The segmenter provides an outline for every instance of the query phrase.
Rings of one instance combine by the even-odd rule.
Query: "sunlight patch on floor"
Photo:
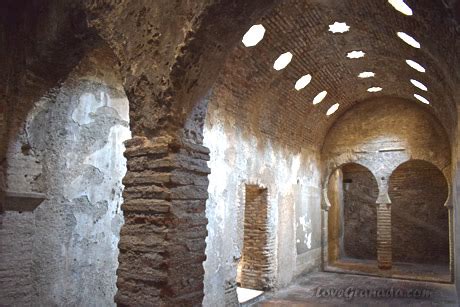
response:
[[[237,287],[237,294],[239,303],[244,303],[249,301],[263,294],[264,292],[262,291],[244,288]]]

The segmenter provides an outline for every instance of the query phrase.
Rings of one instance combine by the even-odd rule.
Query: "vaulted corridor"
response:
[[[457,305],[460,291],[459,131],[460,63],[460,0],[201,0],[197,1],[103,0],[3,0],[0,7],[0,306],[236,306],[240,305],[279,306],[319,303],[334,304],[373,303]],[[350,299],[331,296],[331,291],[350,288],[433,290],[431,296]],[[328,288],[327,298],[316,294]]]

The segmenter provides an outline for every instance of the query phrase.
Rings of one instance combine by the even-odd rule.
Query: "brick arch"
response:
[[[349,158],[344,157],[343,160],[335,161],[333,163],[337,163],[328,170],[327,175],[323,178],[325,178],[323,184],[323,209],[328,210],[332,207],[331,203],[328,196],[328,191],[329,181],[332,175],[338,170],[348,165],[356,165],[368,171],[372,176],[373,180],[377,183],[378,183],[378,181],[376,177],[369,167],[365,166],[361,161],[357,161],[357,159],[353,159],[352,157],[347,157]]]
[[[331,265],[336,261],[344,257],[356,259],[376,259],[377,231],[377,207],[376,202],[379,192],[378,182],[370,170],[361,164],[350,162],[352,163],[346,163],[336,168],[330,175],[331,181],[328,181],[327,189],[328,201],[331,201],[331,206],[328,210],[327,216],[328,248],[328,257],[327,262]]]
[[[390,177],[389,188],[389,195],[392,201],[391,212],[393,261],[438,264],[449,265],[450,249],[449,209],[445,205],[449,200],[449,185],[444,173],[434,164],[424,160],[412,159],[401,164],[395,169]],[[413,240],[421,235],[425,240]]]
[[[447,189],[446,197],[444,198],[443,207],[451,207],[451,185],[449,179],[451,171],[450,169],[450,165],[446,165],[437,161],[430,161],[430,160],[427,154],[419,154],[415,153],[414,156],[406,161],[404,161],[393,169],[389,178],[389,195],[391,201],[391,195],[390,191],[392,176],[396,173],[402,168],[409,166],[407,165],[415,164],[424,165],[434,170],[436,169],[442,176],[445,182]]]
[[[202,246],[193,252],[191,266],[197,269],[193,271],[193,287],[183,288],[188,281],[180,272],[176,266],[191,255],[186,250],[190,248],[181,238],[187,235],[184,225],[192,220],[197,221],[196,230],[202,234],[206,220],[203,216],[203,208],[207,195],[206,188],[208,183],[206,177],[210,170],[206,165],[210,151],[200,145],[203,121],[206,114],[208,94],[215,79],[225,79],[226,73],[218,74],[226,59],[237,59],[246,52],[235,46],[245,30],[271,8],[275,1],[211,1],[201,4],[186,1],[182,6],[170,5],[166,6],[166,2],[105,0],[101,1],[89,1],[90,22],[110,44],[120,59],[131,108],[132,129],[135,137],[127,143],[127,153],[130,169],[126,180],[133,184],[133,195],[125,195],[141,203],[155,204],[160,209],[150,207],[141,213],[148,216],[144,219],[133,219],[133,223],[150,221],[158,215],[161,222],[174,221],[167,225],[172,234],[165,244],[165,254],[177,256],[164,259],[168,266],[158,268],[166,277],[157,281],[153,292],[148,285],[150,273],[138,282],[130,272],[132,266],[121,264],[119,283],[123,288],[116,300],[121,304],[129,302],[133,295],[131,289],[138,287],[145,296],[163,303],[182,303],[186,293],[190,294],[194,303],[199,302],[202,289],[199,263],[203,259]],[[302,143],[314,143],[322,140],[329,124],[323,120],[326,105],[321,105],[316,113],[298,107],[305,99],[296,95],[286,95],[284,91],[302,69],[290,70],[289,75],[276,89],[276,101],[287,101],[303,112],[290,112],[308,118],[290,122]],[[272,61],[274,54],[280,51],[278,45],[263,56],[257,52],[243,57],[252,60]],[[302,1],[288,1],[284,8],[276,8],[263,21],[274,19],[287,7]],[[337,89],[334,97],[342,100],[341,89],[346,89],[351,81],[345,81]],[[142,190],[147,182],[153,182],[156,188],[151,195]],[[365,96],[347,97],[344,106],[348,107]],[[437,75],[444,75],[444,68],[440,68],[428,56],[427,61],[434,64]],[[270,84],[281,80],[280,74],[264,79]],[[196,211],[188,212],[186,200],[193,200]],[[334,67],[329,66],[320,79],[328,82],[329,73]],[[168,17],[175,11],[182,17],[177,22]],[[440,113],[449,114],[450,107],[439,107]],[[437,92],[443,93],[443,85],[436,85]],[[277,114],[277,110],[268,110],[262,114]],[[278,35],[271,38],[282,37],[285,42],[292,39]],[[347,71],[345,67],[339,66],[338,71]],[[346,80],[340,77],[332,76],[334,80]],[[316,125],[306,127],[303,122]],[[320,3],[317,1],[305,1],[305,3]],[[164,4],[166,10],[157,9]],[[291,18],[290,14],[284,14],[284,18]],[[159,24],[152,24],[152,20],[158,20]],[[163,46],[173,38],[173,43]],[[287,131],[280,126],[277,131]],[[399,95],[397,90],[390,95]],[[196,242],[205,239],[202,235]],[[166,170],[165,174],[154,174]],[[321,127],[315,124],[321,120]],[[188,175],[194,180],[187,180]],[[180,216],[185,212],[186,217]]]

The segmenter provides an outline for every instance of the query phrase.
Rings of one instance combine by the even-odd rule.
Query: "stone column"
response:
[[[207,175],[211,172],[206,163],[209,159],[209,150],[201,145],[191,144],[171,137],[159,137],[151,140],[141,137],[136,137],[126,142],[127,173],[124,179],[124,202],[122,206],[125,222],[121,230],[119,246],[119,262],[117,286],[119,290],[114,300],[120,306],[201,306],[203,295],[203,285],[204,271],[202,263],[205,259],[205,239],[207,235],[205,210],[208,182]]]
[[[391,204],[385,203],[377,203],[377,251],[378,265],[379,269],[391,269],[392,265],[392,249],[391,226]]]

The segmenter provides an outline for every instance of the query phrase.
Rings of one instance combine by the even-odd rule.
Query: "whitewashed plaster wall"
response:
[[[115,64],[108,58],[100,58],[95,54],[89,54],[74,70],[65,82],[37,101],[18,135],[12,136],[8,151],[6,185],[7,191],[18,192],[39,192],[45,194],[45,201],[32,212],[21,213],[6,211],[2,216],[2,226],[0,230],[0,275],[2,304],[49,306],[115,306],[113,298],[116,292],[116,270],[118,266],[118,244],[120,228],[123,222],[123,216],[120,208],[122,201],[122,179],[126,171],[123,142],[130,137],[128,103],[119,77],[113,68]]]
[[[207,258],[204,264],[205,272],[205,293],[204,306],[218,306],[224,303],[226,285],[236,280],[237,268],[243,245],[244,192],[246,184],[256,184],[268,188],[269,217],[272,233],[276,238],[276,259],[277,266],[275,280],[278,288],[287,285],[295,275],[306,270],[319,269],[321,256],[321,214],[320,163],[318,153],[312,149],[291,150],[274,144],[267,139],[262,139],[253,135],[243,127],[236,127],[230,117],[226,117],[224,111],[210,107],[204,129],[204,145],[210,149],[209,197],[206,208],[206,214],[209,222],[206,252]]]

